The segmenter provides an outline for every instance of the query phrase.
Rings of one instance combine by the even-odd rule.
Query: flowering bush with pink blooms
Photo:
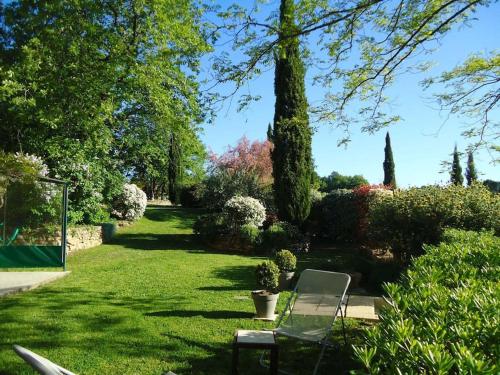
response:
[[[259,200],[267,209],[272,211],[274,206],[274,200],[272,190],[272,170],[271,151],[273,146],[271,142],[267,141],[255,141],[251,143],[248,139],[244,137],[238,143],[235,147],[229,147],[225,153],[219,156],[212,153],[210,159],[211,167],[209,175],[204,184],[201,194],[201,199],[202,205],[212,211],[221,211],[227,201],[234,196],[248,196]]]

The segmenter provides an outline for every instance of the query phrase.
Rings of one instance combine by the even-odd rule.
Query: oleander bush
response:
[[[415,260],[398,284],[388,284],[385,288],[392,305],[382,310],[380,324],[366,331],[366,344],[355,348],[355,357],[366,367],[362,373],[377,374],[499,374],[500,347],[499,343],[500,311],[500,238],[491,233],[454,230],[447,230],[442,237],[444,241],[435,246],[425,245],[425,254]]]
[[[481,184],[475,184],[469,188],[453,185],[445,187],[431,186],[396,191],[393,196],[383,196],[371,201],[369,213],[369,237],[374,241],[379,242],[391,247],[396,257],[403,261],[407,261],[412,256],[421,255],[423,251],[423,244],[438,244],[446,227],[470,230],[479,230],[483,229],[494,230],[496,234],[500,234],[500,196],[491,192]]]
[[[232,228],[238,228],[244,225],[250,224],[259,227],[262,225],[266,217],[266,211],[264,206],[258,200],[251,197],[235,196],[227,201],[223,208],[223,214],[225,215],[228,225]]]
[[[147,205],[147,198],[144,192],[134,184],[125,184],[123,187],[123,192],[117,197],[113,203],[113,207],[112,214],[119,219],[128,220],[137,220],[143,216]]]

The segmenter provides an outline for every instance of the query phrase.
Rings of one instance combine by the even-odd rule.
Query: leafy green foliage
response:
[[[282,272],[292,272],[296,269],[297,261],[296,257],[291,251],[284,249],[277,251],[274,258],[275,265],[276,264],[277,265],[281,273]]]
[[[500,181],[496,181],[488,179],[486,180],[484,180],[483,183],[491,192],[496,193],[500,193]]]
[[[409,260],[410,256],[419,255],[423,253],[423,244],[437,244],[441,240],[444,229],[448,227],[471,230],[479,230],[484,229],[493,230],[496,234],[500,234],[500,219],[498,213],[500,209],[500,197],[496,194],[491,193],[487,188],[480,184],[474,184],[468,188],[456,185],[446,187],[432,186],[395,191],[393,196],[380,197],[371,203],[369,214],[369,237],[373,240],[383,243],[391,247],[395,255],[402,260]]]
[[[257,266],[255,271],[256,277],[257,285],[267,291],[272,292],[276,291],[278,286],[279,280],[279,275],[280,271],[277,265],[272,261],[265,261]]]
[[[275,76],[275,92],[276,98],[274,120],[274,130],[273,137],[274,149],[272,153],[275,201],[280,219],[298,224],[302,224],[309,214],[311,205],[310,191],[313,171],[311,144],[312,140],[312,132],[309,126],[308,109],[304,82],[305,68],[300,55],[298,38],[293,35],[296,31],[294,6],[292,0],[282,0],[280,8],[280,40],[276,57]]]
[[[359,124],[363,131],[371,133],[401,119],[389,105],[387,90],[402,73],[428,69],[431,65],[420,57],[433,51],[436,40],[440,41],[449,31],[473,20],[477,8],[490,5],[494,1],[458,1],[422,0],[404,1],[358,0],[350,2],[341,1],[297,0],[294,4],[294,15],[297,22],[291,35],[300,39],[306,61],[319,69],[314,81],[326,89],[324,99],[311,111],[317,118],[345,131],[346,136],[339,140],[340,144],[348,142],[350,137],[349,129]],[[233,49],[242,52],[231,59],[223,53],[214,64],[216,69],[215,80],[220,83],[234,82],[234,91],[245,86],[246,82],[272,67],[275,56],[283,53],[279,14],[275,8],[256,2],[249,5],[240,2],[219,10],[218,16],[222,19],[214,28],[214,34],[224,39],[229,36]],[[479,116],[488,114],[486,110],[490,104],[497,105],[498,67],[498,54],[494,53],[490,57],[482,58],[490,64],[465,63],[465,72],[458,71],[444,82],[458,82],[458,89],[453,88],[442,97],[455,99],[459,110],[462,103],[470,104],[470,113]],[[484,90],[484,95],[473,95],[483,82],[492,84]],[[468,129],[478,136],[482,134],[477,126],[473,125]],[[492,131],[484,134],[494,140],[496,132]],[[462,92],[472,94],[460,101]],[[310,44],[318,45],[315,49],[308,48]],[[245,96],[245,104],[252,101]]]
[[[201,201],[203,206],[212,211],[221,211],[227,201],[233,197],[238,195],[243,196],[248,196],[257,199],[263,203],[267,210],[273,207],[273,200],[271,187],[263,184],[259,181],[259,177],[255,174],[242,171],[231,172],[223,169],[217,169],[211,174],[205,180],[201,190]]]
[[[364,185],[368,185],[370,183],[361,175],[354,175],[352,176],[342,175],[334,170],[329,176],[325,177],[321,177],[322,185],[319,190],[328,193],[338,189],[353,189]]]
[[[301,240],[301,234],[298,228],[294,225],[287,222],[282,222],[282,221],[273,224],[266,229],[262,234],[263,242],[263,248],[271,250],[276,250],[281,248],[285,246],[289,247],[293,244]]]
[[[451,165],[450,176],[450,182],[453,184],[462,186],[464,181],[462,173],[462,168],[460,164],[460,160],[458,151],[457,150],[457,146],[455,146],[453,154],[453,160]]]
[[[462,373],[496,374],[499,370],[498,328],[500,324],[498,313],[500,306],[498,287],[500,280],[500,239],[490,233],[465,232],[455,230],[446,232],[440,245],[426,247],[426,255],[416,259],[399,284],[390,284],[385,287],[392,305],[382,310],[380,323],[366,332],[366,343],[355,349],[356,356],[370,374],[400,373],[404,374],[431,373],[435,374]]]
[[[262,240],[262,232],[257,226],[250,224],[243,224],[239,229],[239,238],[245,245],[255,249],[259,248]]]
[[[461,135],[474,139],[476,147],[483,145],[494,146],[494,139],[499,135],[495,129],[499,124],[492,114],[498,107],[498,93],[500,81],[500,54],[497,50],[486,53],[480,53],[472,55],[461,64],[450,71],[445,72],[439,77],[427,79],[423,83],[425,87],[436,85],[445,87],[445,92],[434,95],[443,109],[447,109],[451,113],[469,117],[475,120]]]
[[[119,0],[100,2],[87,0],[76,2],[57,0],[48,2],[11,1],[1,8],[0,71],[0,133],[0,148],[9,151],[20,150],[43,157],[54,176],[70,182],[70,219],[74,222],[94,222],[106,214],[106,207],[123,185],[122,173],[140,181],[144,185],[166,173],[170,135],[173,130],[188,140],[183,142],[183,167],[191,171],[201,167],[192,165],[202,147],[196,136],[198,130],[195,124],[201,120],[201,105],[195,76],[200,55],[209,49],[203,37],[202,26],[199,22],[200,10],[190,2],[175,1],[175,6],[168,6],[163,2],[136,2],[132,4]]]
[[[359,212],[357,209],[356,198],[352,190],[342,189],[337,189],[328,194],[320,201],[314,205],[308,223],[309,229],[321,237],[325,237],[333,241],[350,242],[355,241],[357,236],[357,231],[359,220]]]
[[[389,132],[387,132],[385,140],[385,145],[384,152],[385,156],[383,164],[384,173],[384,177],[383,184],[386,186],[390,186],[393,190],[397,187],[396,183],[395,170],[395,165],[393,157]]]

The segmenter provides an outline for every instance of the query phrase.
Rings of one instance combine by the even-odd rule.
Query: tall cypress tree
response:
[[[385,158],[383,163],[384,175],[384,182],[383,180],[384,185],[390,185],[394,189],[396,188],[395,165],[393,157],[389,132],[387,132],[385,139],[385,149],[384,147]]]
[[[273,142],[273,131],[271,123],[268,124],[267,135],[267,139],[268,141]]]
[[[172,203],[177,204],[179,199],[178,189],[179,187],[179,181],[181,173],[181,168],[180,164],[181,160],[181,150],[178,138],[175,134],[176,133],[172,131],[170,139],[169,157],[168,172],[168,185],[169,199]]]
[[[274,150],[272,154],[275,198],[279,216],[283,220],[301,224],[309,215],[311,204],[311,198],[310,194],[312,173],[312,157],[311,153],[312,132],[309,125],[309,120],[307,111],[308,105],[305,93],[305,67],[300,56],[299,41],[295,35],[296,29],[294,18],[294,5],[293,0],[281,0],[280,11],[280,24],[279,47],[276,53],[275,82],[275,93],[276,97],[273,134]]]
[[[477,173],[473,157],[473,154],[470,150],[468,153],[468,157],[466,170],[465,174],[468,186],[471,186],[473,182],[477,181]]]
[[[464,179],[463,180],[462,169],[460,162],[459,155],[457,150],[457,146],[455,145],[453,156],[453,160],[450,175],[450,182],[456,185],[463,185]]]

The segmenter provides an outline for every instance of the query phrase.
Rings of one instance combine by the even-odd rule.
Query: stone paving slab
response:
[[[10,294],[33,289],[39,286],[53,281],[66,276],[71,272],[69,271],[61,272],[0,272],[0,297]]]
[[[384,301],[381,297],[367,296],[354,295],[350,295],[348,305],[346,311],[346,316],[349,318],[360,319],[374,321],[380,320],[378,314],[380,306],[384,306]]]

